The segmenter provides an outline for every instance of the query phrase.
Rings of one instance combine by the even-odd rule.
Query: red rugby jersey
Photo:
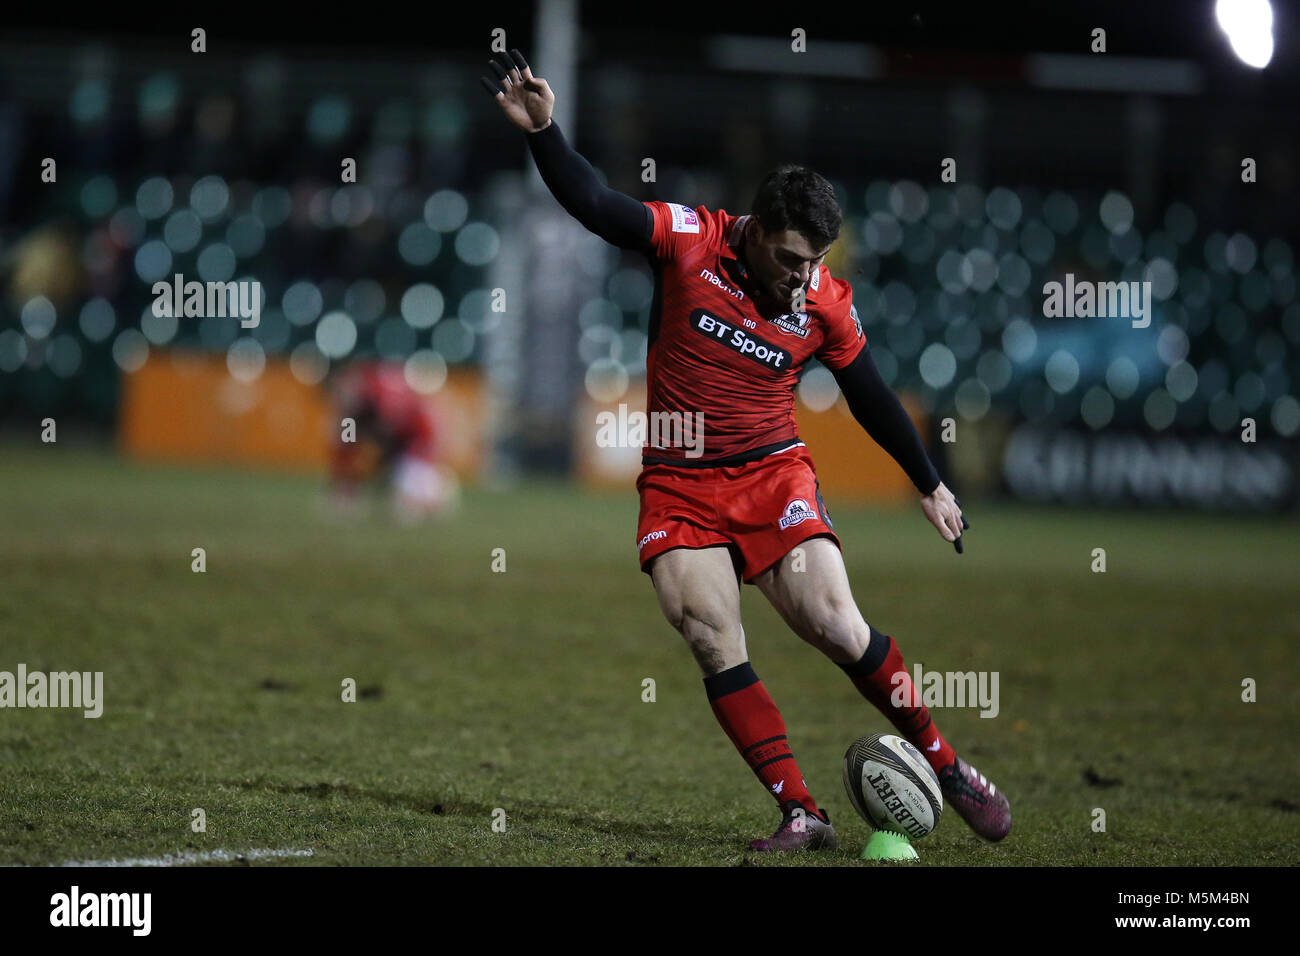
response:
[[[793,394],[802,366],[813,356],[833,371],[849,365],[866,345],[848,282],[833,278],[824,264],[817,267],[805,289],[806,312],[791,315],[765,301],[761,310],[752,297],[754,288],[737,253],[747,217],[662,202],[646,202],[654,217],[651,263],[656,277],[647,356],[648,406],[653,427],[656,413],[680,416],[684,426],[702,425],[702,443],[675,441],[668,425],[675,420],[661,417],[660,445],[646,447],[643,462],[694,466],[717,466],[752,460],[798,443]]]
[[[430,402],[412,389],[406,380],[401,363],[371,360],[353,363],[344,373],[349,379],[346,390],[352,395],[354,406],[347,414],[359,415],[368,410],[376,416],[382,429],[401,449],[402,454],[432,461],[436,458],[436,423]]]

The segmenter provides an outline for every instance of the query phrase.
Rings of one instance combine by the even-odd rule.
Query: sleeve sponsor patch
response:
[[[816,292],[819,288],[820,276],[822,266],[818,266],[811,274],[810,283],[811,289]]]
[[[864,334],[861,322],[857,313],[855,305],[851,304],[850,307],[850,317],[852,318],[858,338],[862,338]]]
[[[672,215],[672,222],[671,231],[675,233],[691,233],[698,234],[700,230],[700,224],[698,216],[695,211],[680,204],[667,203]]]

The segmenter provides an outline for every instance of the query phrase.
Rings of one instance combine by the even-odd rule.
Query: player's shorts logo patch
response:
[[[784,510],[784,516],[780,519],[779,524],[782,530],[799,524],[806,520],[818,517],[817,513],[811,510],[806,500],[802,499],[792,499],[786,506]]]
[[[667,532],[663,530],[658,530],[647,533],[638,543],[638,552],[650,541],[660,539],[667,537]]]
[[[805,339],[809,331],[809,315],[805,312],[792,314],[784,314],[771,320],[773,324],[785,334],[792,334]]]
[[[699,218],[695,211],[680,204],[667,203],[672,215],[672,222],[671,231],[675,233],[689,233],[698,234],[700,230]]]

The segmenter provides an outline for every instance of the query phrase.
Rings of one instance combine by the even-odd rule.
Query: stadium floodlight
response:
[[[1260,70],[1269,64],[1273,54],[1274,44],[1272,32],[1273,12],[1268,0],[1217,0],[1215,10],[1216,19],[1226,35],[1235,54],[1246,64]]]

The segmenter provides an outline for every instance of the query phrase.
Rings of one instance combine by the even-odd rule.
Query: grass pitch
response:
[[[558,485],[470,491],[457,518],[435,526],[398,527],[378,517],[343,525],[322,518],[316,479],[135,465],[88,452],[5,447],[0,465],[0,669],[104,671],[104,716],[93,720],[71,710],[0,709],[0,864],[41,864],[257,849],[312,850],[312,856],[252,861],[288,865],[855,865],[868,831],[841,790],[840,757],[855,736],[889,727],[834,665],[791,635],[753,587],[744,593],[750,659],[779,705],[812,793],[829,809],[842,841],[839,852],[780,856],[747,852],[748,841],[775,828],[775,807],[715,723],[687,648],[661,618],[649,581],[636,567],[634,494],[592,497]],[[1000,715],[982,720],[975,708],[934,711],[949,742],[1011,796],[1015,828],[1003,845],[984,844],[952,813],[918,847],[921,865],[1199,865],[1299,863],[1295,734],[1300,706],[1300,546],[1295,518],[1061,511],[968,502],[973,525],[959,558],[919,511],[855,512],[828,501],[866,619],[897,638],[910,667],[999,672]],[[1107,573],[1089,570],[1096,547],[1106,548]],[[1257,681],[1257,703],[1242,702],[1243,678]],[[206,549],[206,573],[190,570],[195,547]],[[341,701],[343,679],[356,680],[358,701]],[[191,830],[193,809],[206,812],[206,833]],[[506,572],[493,573],[493,549],[505,549]],[[655,680],[655,702],[642,701],[644,679]],[[1105,810],[1105,832],[1094,832],[1095,809]]]

